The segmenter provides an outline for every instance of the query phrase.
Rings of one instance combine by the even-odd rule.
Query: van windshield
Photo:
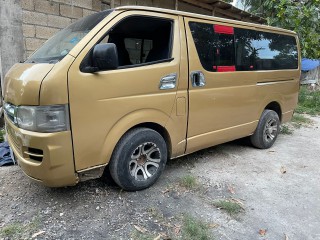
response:
[[[80,40],[84,37],[100,22],[108,15],[113,11],[111,10],[107,10],[105,11],[99,12],[83,18],[77,21],[66,28],[62,30],[57,33],[51,38],[46,42],[28,58],[26,62],[33,63],[55,63],[63,59]]]

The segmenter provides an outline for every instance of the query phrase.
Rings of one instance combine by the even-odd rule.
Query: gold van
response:
[[[144,7],[120,7],[97,13],[79,20],[55,35],[29,57],[25,62],[14,65],[6,75],[4,93],[5,120],[9,143],[21,168],[30,178],[52,187],[74,185],[81,181],[100,177],[108,164],[113,180],[122,188],[128,190],[139,190],[151,186],[159,177],[165,166],[167,159],[174,158],[205,148],[250,135],[253,146],[263,149],[271,147],[277,138],[280,124],[291,119],[298,97],[300,70],[300,57],[298,39],[295,33],[287,30],[249,23],[176,11]]]

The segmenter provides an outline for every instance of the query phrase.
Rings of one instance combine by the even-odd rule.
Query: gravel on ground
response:
[[[214,239],[276,239],[320,239],[320,117],[310,117],[313,121],[312,125],[295,129],[292,135],[281,134],[272,148],[265,150],[255,149],[248,145],[245,139],[224,144],[200,151],[193,154],[169,161],[163,174],[155,185],[145,190],[137,192],[126,192],[117,187],[108,177],[81,183],[73,187],[59,188],[48,188],[29,180],[17,166],[5,167],[0,168],[0,239],[173,239],[183,239],[183,216],[191,216],[206,223]],[[216,201],[226,201],[237,203],[243,210],[234,214],[229,214],[225,209],[217,208]]]

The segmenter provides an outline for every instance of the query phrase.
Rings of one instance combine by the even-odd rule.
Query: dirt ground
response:
[[[213,147],[169,162],[163,175],[153,187],[139,192],[123,192],[109,180],[104,181],[100,179],[81,183],[74,187],[55,189],[46,188],[31,181],[16,166],[0,168],[0,239],[153,239],[181,239],[183,217],[187,214],[208,224],[213,239],[291,239],[320,239],[320,117],[313,117],[314,125],[294,130],[292,135],[280,135],[275,145],[269,150],[259,150],[246,145],[246,141],[237,141]],[[241,204],[244,210],[236,215],[230,215],[221,209],[216,208],[212,203],[219,199],[233,199]],[[198,183],[193,189],[181,186],[181,180],[186,176],[194,176]]]

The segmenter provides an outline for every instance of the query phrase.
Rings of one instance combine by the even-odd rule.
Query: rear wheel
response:
[[[123,136],[115,148],[110,164],[110,172],[112,177],[117,184],[125,190],[134,191],[143,189],[153,185],[160,176],[165,166],[167,159],[167,146],[162,136],[157,132],[151,129],[145,128],[138,128],[131,130]]]
[[[259,121],[257,128],[254,133],[250,138],[252,145],[256,147],[261,149],[265,149],[269,148],[273,145],[276,140],[279,133],[280,127],[280,122],[278,114],[275,111],[266,109],[267,110],[264,110]]]

